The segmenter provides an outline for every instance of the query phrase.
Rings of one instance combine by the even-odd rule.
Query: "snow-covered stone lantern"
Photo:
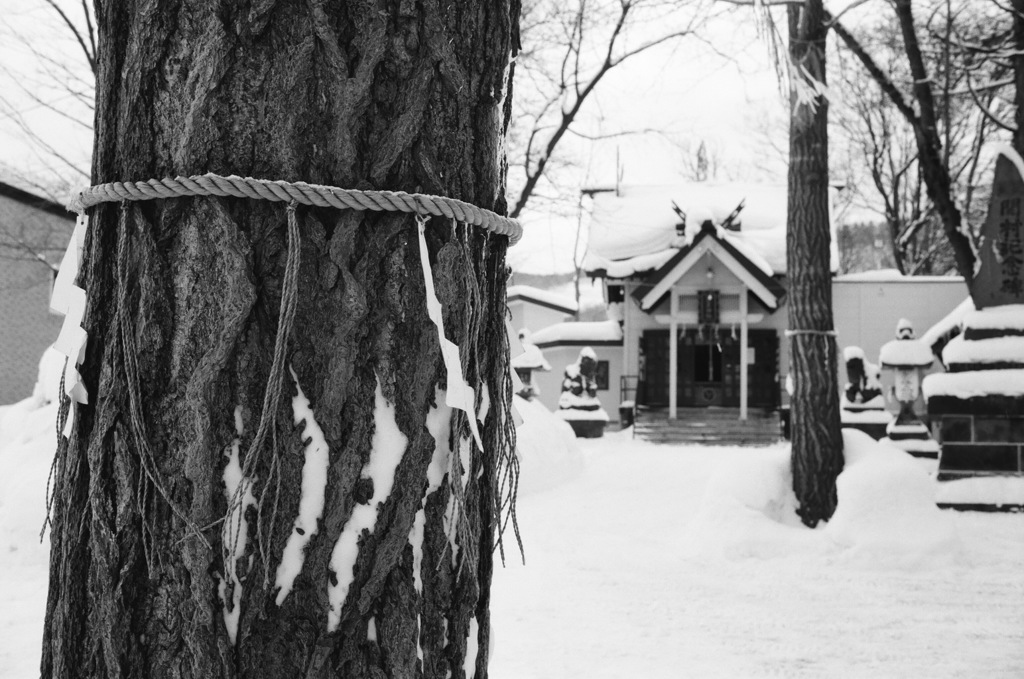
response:
[[[551,368],[550,364],[546,361],[540,348],[530,341],[530,331],[524,327],[518,334],[523,352],[511,359],[511,365],[518,375],[523,385],[518,395],[527,400],[532,400],[541,392],[533,379],[533,371],[549,372]]]
[[[559,402],[559,409],[556,414],[571,425],[577,437],[584,438],[596,438],[601,437],[609,418],[598,400],[596,375],[597,367],[597,356],[591,347],[583,347],[580,352],[576,363],[568,365],[565,370]]]
[[[882,369],[894,370],[894,384],[891,394],[900,405],[900,410],[896,418],[886,428],[887,439],[882,439],[917,457],[937,459],[939,447],[937,442],[931,438],[927,427],[915,413],[914,406],[921,393],[921,382],[923,374],[933,363],[934,357],[929,346],[914,337],[914,330],[910,321],[901,318],[897,326],[896,339],[883,345],[880,352],[880,362]]]

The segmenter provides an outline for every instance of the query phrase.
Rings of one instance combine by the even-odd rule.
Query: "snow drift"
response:
[[[936,508],[934,483],[920,462],[897,448],[878,443],[862,431],[843,429],[845,468],[837,479],[838,507],[831,521],[811,531],[801,524],[796,514],[797,503],[792,488],[789,448],[769,450],[755,461],[722,465],[711,478],[700,508],[686,531],[685,554],[715,556],[732,560],[747,558],[771,559],[813,554],[859,567],[893,569],[919,569],[961,560],[962,552],[951,517]]]

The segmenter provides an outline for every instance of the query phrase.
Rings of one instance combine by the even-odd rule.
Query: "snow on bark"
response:
[[[393,487],[395,471],[406,449],[408,441],[398,428],[395,418],[395,409],[384,397],[378,380],[375,393],[374,430],[369,460],[363,470],[362,477],[372,480],[374,494],[366,504],[356,504],[332,551],[330,566],[335,575],[336,581],[328,587],[330,609],[328,613],[328,632],[335,632],[341,619],[341,610],[354,577],[353,571],[358,555],[358,540],[364,530],[373,533],[378,515],[379,505],[387,499]]]
[[[467,648],[463,666],[466,679],[472,679],[475,677],[477,654],[478,656],[479,630],[479,625],[475,616],[470,619],[468,638],[467,636]]]
[[[413,551],[413,568],[414,586],[418,597],[422,597],[423,583],[421,574],[423,557],[423,544],[426,516],[426,504],[428,499],[441,485],[448,469],[451,452],[449,444],[452,408],[446,404],[444,390],[437,389],[434,400],[438,405],[430,410],[427,415],[426,426],[435,443],[433,455],[427,470],[428,487],[415,518],[408,538]],[[420,639],[422,620],[417,615],[417,658],[423,660],[423,654]]]
[[[426,426],[435,442],[434,452],[427,470],[428,486],[420,507],[415,517],[409,538],[413,551],[413,572],[415,589],[418,595],[422,595],[422,580],[421,573],[423,552],[422,547],[426,515],[425,509],[428,498],[440,487],[448,468],[451,451],[449,445],[451,412],[452,408],[445,403],[443,390],[437,390],[436,397],[437,406],[428,412]]]
[[[247,545],[248,526],[245,514],[248,508],[255,505],[251,479],[243,477],[239,459],[240,439],[244,429],[240,405],[234,413],[236,431],[238,435],[225,453],[228,461],[223,473],[225,495],[230,509],[222,530],[222,538],[226,552],[224,565],[225,575],[219,578],[218,591],[223,607],[224,622],[232,645],[236,643],[242,593],[242,583],[237,572],[237,560],[245,556]]]
[[[299,512],[284,550],[281,562],[276,572],[275,585],[279,590],[276,599],[277,606],[282,605],[293,587],[294,581],[301,571],[304,562],[306,546],[317,530],[318,523],[323,514],[329,457],[329,449],[323,431],[316,421],[308,398],[304,395],[294,370],[290,370],[298,394],[292,400],[294,424],[306,423],[302,434],[305,457],[302,473]]]

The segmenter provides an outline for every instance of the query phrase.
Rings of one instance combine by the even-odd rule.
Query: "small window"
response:
[[[609,361],[605,360],[599,360],[597,363],[595,378],[598,390],[609,390]]]

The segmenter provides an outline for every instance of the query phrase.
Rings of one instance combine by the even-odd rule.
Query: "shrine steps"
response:
[[[740,421],[738,408],[711,407],[707,408],[677,408],[677,419],[669,419],[667,409],[654,409],[639,407],[636,412],[633,433],[636,438],[660,444],[685,445],[731,445],[764,446],[774,444],[781,439],[779,418],[777,412],[752,408],[748,410],[748,420]]]

